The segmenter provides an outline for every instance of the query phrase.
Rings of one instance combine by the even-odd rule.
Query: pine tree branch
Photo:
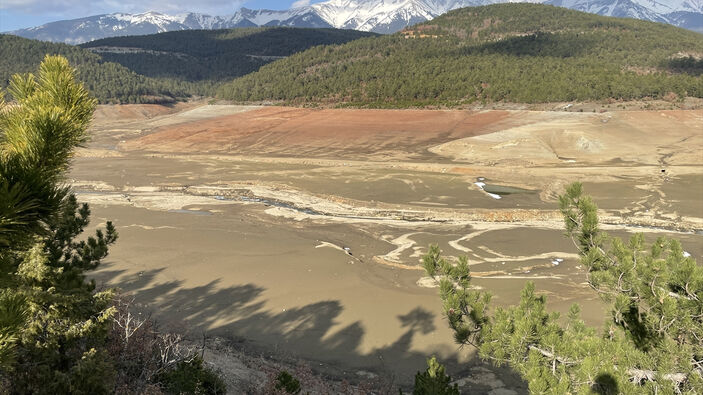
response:
[[[693,301],[697,301],[699,299],[694,295],[693,297],[676,293],[672,291],[668,291],[667,295],[668,295],[677,299],[681,299],[681,298]],[[659,289],[665,292],[667,292],[664,288],[660,287],[659,288]]]
[[[703,378],[703,360],[698,361],[694,359],[692,359],[692,364],[695,366],[694,370],[697,374]]]
[[[684,288],[686,292],[686,294],[693,298],[694,298],[694,300],[698,301],[699,299],[696,294],[692,293],[689,289],[689,282],[687,282]]]
[[[627,370],[627,374],[631,376],[630,381],[637,383],[641,383],[642,381],[646,381],[655,382],[656,377],[658,373],[657,371],[631,368]],[[688,378],[687,374],[683,373],[670,373],[662,375],[665,380],[669,380],[674,382],[678,386]]]
[[[555,372],[555,367],[554,363],[558,362],[564,365],[576,365],[583,362],[580,360],[575,360],[564,357],[561,357],[551,352],[538,347],[534,345],[531,345],[527,348],[539,352],[539,353],[552,361],[552,371]],[[632,382],[639,383],[643,381],[649,381],[654,382],[658,373],[657,371],[631,368],[627,370],[627,374],[631,376],[630,379]],[[688,375],[684,373],[668,373],[661,376],[666,380],[673,381],[677,386],[684,382],[687,379]],[[701,362],[695,363],[700,375],[703,370],[701,367]]]
[[[574,360],[564,357],[557,356],[556,354],[540,348],[534,345],[527,346],[530,350],[534,350],[553,361],[556,361],[562,364],[567,365],[575,365],[583,362],[579,360]]]

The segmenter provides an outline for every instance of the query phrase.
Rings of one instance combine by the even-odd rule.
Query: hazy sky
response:
[[[295,2],[299,5],[311,2],[307,0],[207,0],[203,1],[183,0],[0,0],[0,32],[35,26],[53,21],[65,19],[73,19],[92,15],[119,12],[134,13],[148,11],[156,11],[166,13],[176,13],[188,11],[217,15],[224,15],[233,13],[242,6],[254,9],[288,9]]]

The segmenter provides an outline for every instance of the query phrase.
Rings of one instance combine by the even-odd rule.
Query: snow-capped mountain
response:
[[[168,15],[155,12],[149,12],[138,14],[128,14],[118,13],[92,16],[83,18],[53,22],[35,27],[8,32],[15,35],[38,40],[78,44],[106,37],[151,34],[169,31],[196,29],[218,29],[244,27],[271,26],[310,27],[333,27],[323,19],[310,6],[284,11],[241,9],[232,15],[222,16],[213,16],[196,13],[188,13],[176,15]]]
[[[606,16],[633,18],[666,23],[696,31],[703,32],[703,0],[548,0],[544,3]]]
[[[9,33],[24,37],[46,41],[63,42],[71,44],[76,44],[100,38],[124,35],[136,35],[151,34],[169,31],[202,28],[197,26],[209,26],[206,28],[218,28],[218,22],[215,18],[201,15],[189,14],[173,16],[152,12],[148,12],[140,14],[130,14],[118,13],[94,16],[70,20],[58,21],[35,27],[14,31]]]
[[[194,29],[210,29],[263,26],[314,27],[330,27],[387,33],[391,33],[413,24],[425,21],[457,8],[509,2],[521,2],[544,3],[607,16],[634,18],[666,23],[703,32],[703,0],[329,0],[324,2],[283,11],[241,9],[233,14],[225,16],[212,16],[195,13],[168,15],[152,12],[137,14],[126,14],[118,13],[54,22],[36,27],[14,31],[9,33],[29,38],[75,44],[111,36],[149,34],[167,31]]]
[[[314,10],[309,7],[302,7],[283,11],[267,10],[254,10],[243,8],[231,17],[231,21],[238,20],[245,21],[257,26],[277,26],[300,27],[332,27],[329,23],[320,17]]]
[[[547,4],[559,6],[596,14],[617,17],[628,17],[666,23],[668,21],[661,14],[656,12],[649,8],[642,6],[633,0],[623,0],[619,1],[603,0],[548,0]]]

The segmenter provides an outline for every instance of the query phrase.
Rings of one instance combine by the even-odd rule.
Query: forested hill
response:
[[[0,87],[4,88],[12,74],[33,71],[47,53],[64,55],[78,72],[78,77],[102,103],[131,103],[160,102],[177,100],[193,95],[213,96],[217,84],[255,71],[263,65],[300,51],[319,45],[344,43],[363,37],[376,36],[372,33],[336,29],[273,28],[246,28],[222,30],[198,30],[171,32],[141,36],[118,37],[99,40],[78,46],[32,40],[10,35],[0,35]]]
[[[214,82],[232,79],[258,70],[262,65],[318,45],[345,43],[363,37],[376,36],[376,34],[351,30],[269,27],[267,28],[242,28],[226,30],[198,30],[169,32],[151,35],[116,37],[98,40],[80,45],[97,53],[105,60],[117,63],[145,76],[195,82],[200,81]]]
[[[104,61],[100,56],[84,49],[70,45],[32,40],[10,35],[0,35],[0,88],[6,88],[9,80],[13,74],[31,72],[36,71],[37,66],[47,54],[65,56],[69,61],[72,67],[76,67],[78,79],[83,82],[86,88],[102,103],[113,103],[165,102],[170,101],[188,96],[191,89],[185,84],[174,81],[157,80],[140,75],[118,64]]]
[[[298,103],[317,102],[399,107],[434,104],[455,105],[477,101],[542,102],[675,96],[703,97],[703,35],[667,25],[630,19],[604,17],[552,6],[531,4],[500,4],[459,9],[393,35],[361,39],[339,46],[316,47],[265,66],[218,89],[218,97],[240,101],[280,100]]]

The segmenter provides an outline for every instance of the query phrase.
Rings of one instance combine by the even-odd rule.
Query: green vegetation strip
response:
[[[522,102],[527,103],[616,99],[703,97],[703,60],[703,35],[667,25],[636,20],[604,17],[551,6],[528,4],[503,4],[460,9],[393,35],[359,39],[343,45],[316,47],[275,62],[217,89],[218,97],[239,101],[277,100],[300,104],[315,103],[377,107],[403,107],[439,104],[451,106],[477,102]]]

